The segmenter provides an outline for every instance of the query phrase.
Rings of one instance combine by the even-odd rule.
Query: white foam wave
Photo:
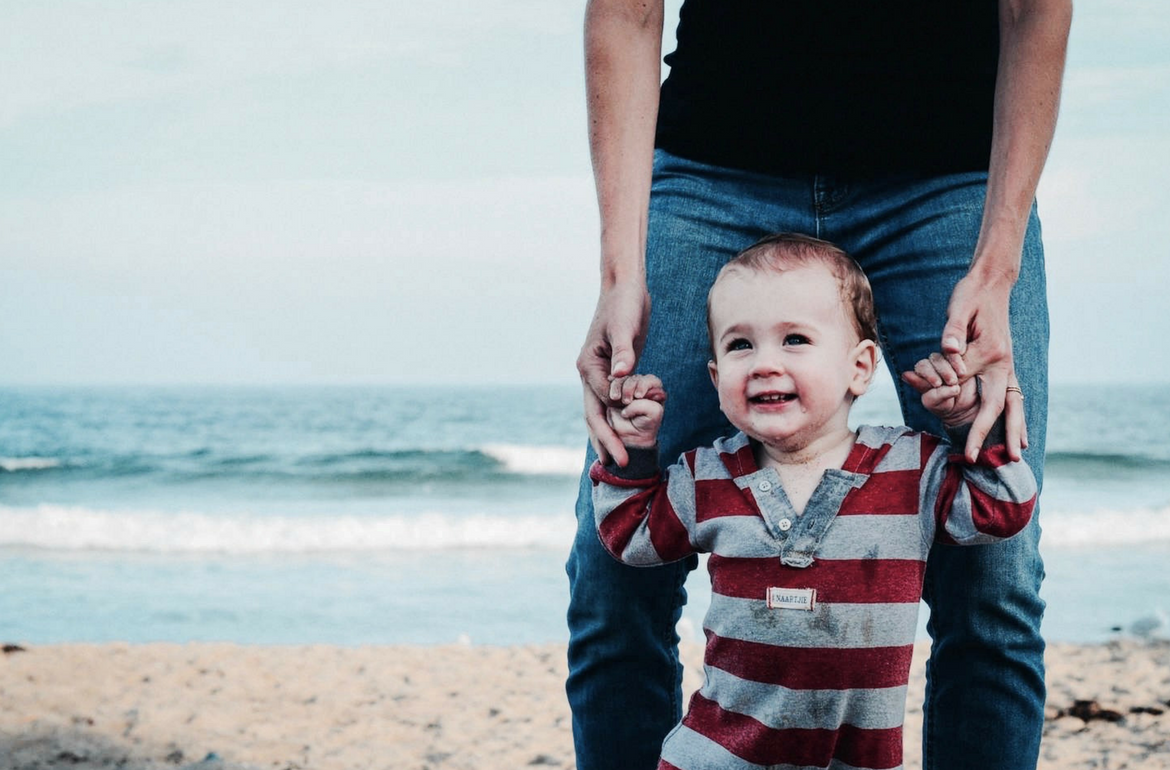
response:
[[[1092,512],[1063,513],[1043,511],[1041,517],[1042,547],[1109,547],[1138,544],[1170,543],[1170,507],[1158,509],[1143,509],[1121,510],[1099,509]]]
[[[0,457],[0,469],[11,472],[29,470],[41,470],[59,467],[61,464],[60,460],[53,458],[37,457]]]
[[[466,548],[567,548],[574,535],[575,521],[571,513],[540,515],[447,514],[438,512],[376,516],[327,516],[215,515],[195,512],[113,511],[45,504],[32,508],[0,507],[0,547],[30,547],[68,551],[107,550],[171,553],[304,553],[353,551],[434,550]],[[1170,507],[1161,509],[1107,510],[1078,513],[1045,511],[1042,517],[1044,548],[1070,548],[1170,544]]]
[[[500,462],[509,472],[530,475],[554,475],[577,476],[582,472],[584,457],[583,447],[571,448],[559,446],[520,445],[508,444],[489,444],[479,448],[482,452]]]
[[[189,512],[171,513],[152,511],[103,511],[79,507],[43,505],[33,508],[0,507],[0,546],[19,546],[71,551],[110,550],[173,553],[305,553],[351,551],[430,550],[468,548],[521,548],[544,547],[567,548],[574,535],[575,521],[570,511],[562,516],[449,515],[440,513],[410,515],[311,517],[237,515],[223,516]]]

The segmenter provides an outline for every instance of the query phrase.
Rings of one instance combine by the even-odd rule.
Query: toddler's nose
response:
[[[756,378],[767,377],[785,373],[781,357],[763,352],[760,355],[755,356],[751,371],[751,375]]]

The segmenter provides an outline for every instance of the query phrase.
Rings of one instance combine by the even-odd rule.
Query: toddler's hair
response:
[[[728,272],[736,270],[783,272],[788,269],[816,264],[826,265],[837,280],[843,304],[852,311],[853,325],[861,340],[871,340],[880,346],[872,290],[868,279],[858,264],[844,250],[829,242],[802,234],[782,232],[766,236],[738,254],[721,269],[712,287]],[[707,300],[708,331],[711,335],[710,322],[711,291]]]

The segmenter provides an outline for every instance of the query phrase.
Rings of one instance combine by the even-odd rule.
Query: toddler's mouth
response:
[[[770,403],[781,403],[790,401],[796,398],[795,393],[765,393],[749,397],[749,401],[753,403],[759,403],[763,404]]]

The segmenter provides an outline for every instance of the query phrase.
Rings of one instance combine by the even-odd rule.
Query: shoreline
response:
[[[0,655],[0,766],[6,770],[45,770],[49,768],[147,770],[346,770],[391,768],[445,770],[469,768],[573,767],[570,715],[563,688],[566,669],[564,644],[512,646],[254,646],[224,643],[154,644],[103,643],[30,646]],[[1095,645],[1051,644],[1047,654],[1049,696],[1039,769],[1093,768],[1170,768],[1170,641],[1119,640]],[[918,770],[925,642],[916,645],[907,706],[905,769]],[[682,645],[687,695],[701,683],[701,645]]]

